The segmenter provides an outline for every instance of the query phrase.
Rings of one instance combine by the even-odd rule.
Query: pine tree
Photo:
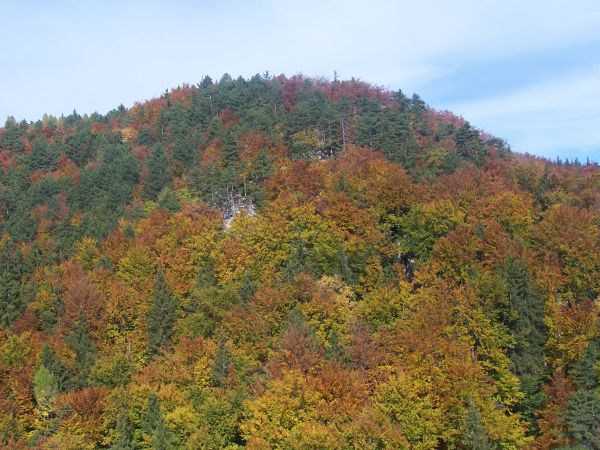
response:
[[[45,344],[42,349],[41,364],[47,368],[54,377],[56,381],[58,389],[61,393],[69,389],[69,375],[68,370],[58,355],[49,346]]]
[[[160,413],[153,436],[152,443],[153,441],[154,450],[168,450],[172,448],[171,439],[164,420],[164,417]]]
[[[23,257],[18,247],[16,250],[2,249],[2,255],[0,258],[0,327],[7,327],[16,319],[25,305],[21,295],[21,285],[23,274],[25,270]]]
[[[148,199],[156,199],[161,190],[166,186],[170,184],[172,177],[169,166],[169,159],[160,144],[155,144],[148,158],[147,164],[149,172],[144,187],[144,193]]]
[[[462,435],[462,443],[465,449],[472,450],[491,450],[496,448],[488,437],[481,416],[480,410],[474,402],[471,402],[468,409],[465,424]]]
[[[149,349],[153,354],[158,353],[161,347],[169,341],[173,332],[173,328],[177,318],[178,307],[177,302],[165,280],[163,272],[159,270],[156,275],[155,287],[151,299],[151,303],[148,315]]]
[[[417,155],[419,149],[418,144],[410,124],[408,113],[398,111],[389,117],[387,124],[387,131],[383,142],[382,149],[387,158],[392,161],[401,163],[407,169],[413,169],[416,163]]]
[[[132,450],[132,440],[131,431],[130,427],[129,420],[125,411],[122,411],[119,415],[117,420],[117,424],[118,438],[111,448],[111,450]]]
[[[565,413],[563,422],[567,428],[567,435],[585,448],[600,449],[600,395],[597,390],[600,385],[600,337],[591,340],[579,359],[575,364],[573,370],[578,388],[569,400],[567,409]]]
[[[148,405],[146,414],[142,425],[144,430],[147,435],[151,436],[153,447],[156,450],[167,450],[172,448],[171,439],[162,413],[160,407],[160,402],[156,394],[151,393],[148,398]]]
[[[567,428],[567,435],[578,443],[589,449],[596,449],[600,448],[600,396],[596,391],[580,388],[573,394],[569,400],[567,409],[565,413],[563,422]]]
[[[176,212],[180,210],[180,206],[179,201],[172,189],[169,187],[165,187],[160,193],[158,197],[158,206],[165,209],[170,212]]]
[[[223,385],[229,373],[232,362],[231,356],[227,348],[225,336],[221,335],[218,336],[218,348],[213,365],[212,376],[212,382],[213,386],[219,387]]]
[[[591,390],[597,388],[600,384],[600,338],[596,338],[591,340],[574,367],[573,373],[574,372],[576,381],[579,387],[583,389],[587,389]]]
[[[254,164],[254,176],[257,182],[261,182],[273,174],[274,170],[270,160],[268,152],[263,148],[255,159]]]
[[[339,334],[334,328],[330,333],[328,339],[328,346],[326,347],[324,356],[327,361],[333,362],[343,366],[348,366],[350,362],[350,356],[340,341]]]
[[[460,155],[464,158],[472,161],[480,165],[483,161],[483,158],[486,154],[483,143],[479,136],[479,132],[470,126],[469,122],[465,122],[457,131],[455,135],[456,146]]]
[[[521,390],[525,393],[525,397],[521,404],[521,413],[536,426],[533,420],[535,411],[542,406],[544,399],[540,390],[545,374],[544,357],[545,353],[546,329],[544,322],[544,310],[543,299],[533,287],[527,267],[523,261],[510,259],[502,270],[502,275],[508,286],[508,301],[507,308],[504,312],[504,320],[515,340],[515,346],[509,353],[514,372],[521,380]]]
[[[78,371],[75,383],[77,387],[81,388],[88,386],[89,373],[97,355],[97,349],[87,330],[87,321],[82,312],[78,321],[73,331],[70,332],[65,339],[71,348],[75,352]]]

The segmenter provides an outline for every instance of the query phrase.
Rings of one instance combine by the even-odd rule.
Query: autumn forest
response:
[[[225,76],[165,91],[160,97],[103,114],[46,116],[35,122],[8,120],[0,131],[0,447],[10,449],[419,449],[600,449],[600,166],[588,161],[548,160],[514,152],[503,139],[488,135],[456,114],[430,108],[419,96],[383,89],[358,80],[327,80],[264,74],[247,79]]]

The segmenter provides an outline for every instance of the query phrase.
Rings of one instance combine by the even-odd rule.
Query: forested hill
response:
[[[441,449],[600,448],[600,167],[591,163],[549,161],[511,152],[504,140],[486,135],[458,116],[429,108],[418,96],[408,97],[355,80],[330,82],[297,76],[237,78],[226,75],[217,83],[206,77],[199,85],[178,87],[153,100],[91,116],[46,117],[32,124],[9,119],[0,133],[0,444],[6,448],[83,449],[207,448],[348,449]]]

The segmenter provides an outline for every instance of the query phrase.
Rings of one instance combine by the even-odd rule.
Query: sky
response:
[[[247,77],[260,73],[313,76],[331,78],[335,70],[341,79],[357,78],[388,89],[418,94],[432,107],[461,115],[476,127],[506,140],[513,150],[548,157],[600,161],[600,0],[476,0],[362,1],[352,0],[314,1],[258,0],[70,1],[0,0],[0,120],[12,115],[17,119],[36,120],[46,114],[105,113],[121,104],[128,105],[154,97],[183,83],[198,83],[206,74],[217,80],[225,73]]]

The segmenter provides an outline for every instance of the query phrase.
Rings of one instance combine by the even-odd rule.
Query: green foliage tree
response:
[[[148,402],[146,412],[143,423],[144,432],[150,437],[154,450],[170,450],[172,447],[170,434],[166,426],[165,420],[160,407],[160,402],[156,394],[151,393],[148,398]]]
[[[455,138],[457,149],[460,155],[466,159],[471,161],[479,165],[483,163],[483,159],[486,155],[485,147],[479,136],[479,132],[471,126],[469,122],[466,122],[456,131]]]
[[[569,400],[567,409],[564,416],[564,423],[567,428],[567,433],[569,437],[586,448],[593,449],[600,448],[600,396],[598,392],[585,389],[578,389]]]
[[[515,346],[508,353],[513,365],[514,373],[521,379],[521,389],[526,395],[522,403],[522,412],[529,420],[533,420],[535,411],[543,405],[545,399],[539,390],[545,378],[544,359],[545,355],[546,327],[544,321],[544,308],[542,296],[535,290],[527,267],[523,261],[510,259],[502,269],[502,275],[508,286],[508,299],[507,308],[504,312],[504,319],[515,340]]]
[[[462,443],[465,449],[474,450],[492,450],[498,448],[489,440],[481,415],[480,410],[474,402],[470,402],[462,434]]]
[[[90,370],[93,365],[97,355],[97,348],[95,343],[92,339],[87,329],[87,321],[82,312],[74,328],[66,337],[65,340],[76,354],[77,372],[74,382],[75,386],[80,388],[88,386]]]
[[[225,336],[221,334],[218,337],[217,342],[218,346],[217,351],[213,365],[212,374],[212,385],[218,387],[223,386],[233,362],[230,354],[227,348],[227,344]]]
[[[53,376],[56,382],[58,390],[61,392],[68,390],[70,386],[70,375],[68,370],[60,358],[52,348],[45,344],[42,349],[41,363]]]
[[[148,176],[144,186],[144,193],[148,199],[156,199],[158,195],[164,187],[170,184],[172,177],[169,164],[170,164],[169,158],[164,151],[162,145],[155,144],[152,149],[147,162],[148,172]]]
[[[158,197],[158,206],[165,209],[171,213],[179,211],[180,207],[179,201],[177,197],[170,187],[163,188]]]
[[[131,429],[128,417],[126,411],[122,411],[119,415],[117,421],[117,439],[111,447],[110,446],[111,450],[133,450],[132,437],[131,433]]]
[[[33,389],[36,402],[43,417],[47,418],[54,413],[53,408],[53,403],[55,398],[58,393],[58,387],[55,379],[51,372],[42,364],[39,367],[35,373],[33,379]]]
[[[24,260],[19,249],[12,250],[4,248],[0,257],[0,327],[7,327],[17,318],[25,305],[24,299],[21,294],[22,280],[25,270]]]
[[[177,319],[178,311],[178,303],[166,281],[163,272],[159,270],[156,274],[154,289],[150,301],[150,306],[147,320],[148,324],[149,344],[150,352],[154,354],[158,353],[162,347],[169,341],[172,336],[175,323]]]

